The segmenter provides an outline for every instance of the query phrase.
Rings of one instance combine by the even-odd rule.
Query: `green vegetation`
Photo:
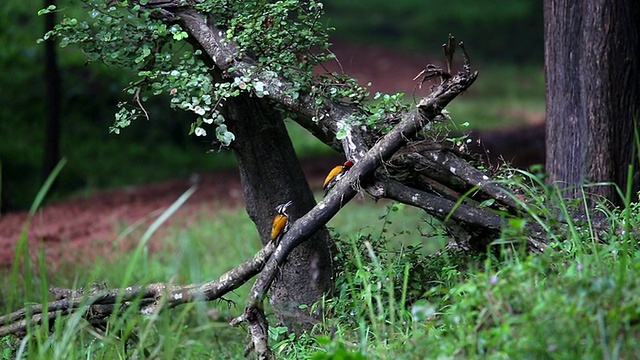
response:
[[[325,321],[312,333],[295,339],[285,335],[285,329],[271,326],[271,343],[281,358],[345,359],[432,358],[634,358],[640,356],[640,298],[640,253],[635,230],[640,222],[640,204],[611,212],[600,206],[581,223],[569,221],[563,231],[550,232],[553,224],[542,222],[551,244],[543,254],[525,253],[519,245],[526,240],[520,232],[522,222],[514,219],[486,254],[472,256],[447,252],[432,254],[448,240],[418,212],[397,204],[376,205],[354,202],[330,223],[338,237],[336,259],[340,261],[335,297],[324,299]],[[26,303],[45,301],[48,285],[77,288],[104,281],[112,287],[161,281],[199,282],[214,278],[258,250],[255,229],[242,209],[221,209],[214,218],[204,209],[190,227],[171,226],[156,233],[148,229],[123,227],[121,243],[130,243],[134,250],[96,259],[89,268],[69,264],[51,272],[42,258],[30,267],[28,263],[12,276],[0,275],[0,292],[5,294],[0,310],[4,314]],[[102,332],[93,330],[75,315],[54,323],[51,335],[44,327],[33,326],[23,342],[9,336],[0,339],[0,359],[25,358],[33,359],[128,358],[145,355],[160,358],[183,358],[240,357],[245,341],[245,328],[228,328],[227,321],[240,313],[248,290],[246,286],[225,297],[235,303],[191,304],[150,316],[142,316],[130,310],[111,320]],[[558,190],[544,185],[540,178],[528,173],[514,172],[506,183],[531,200],[526,207],[530,215],[545,215],[552,207],[563,213],[584,205],[564,203]],[[591,217],[604,215],[611,227],[597,236]],[[376,218],[380,219],[363,228],[363,220]],[[184,222],[178,214],[171,221]],[[180,205],[175,204],[165,217]]]
[[[539,221],[551,244],[543,254],[524,253],[520,245],[526,241],[521,230],[526,220],[513,218],[486,254],[471,256],[439,251],[448,240],[438,224],[415,209],[392,203],[373,204],[366,200],[351,203],[330,224],[337,240],[339,265],[334,296],[324,300],[325,319],[313,333],[293,339],[281,327],[271,326],[271,343],[279,357],[295,359],[536,358],[640,358],[640,250],[636,233],[640,220],[640,205],[627,202],[626,208],[612,211],[600,206],[579,223],[565,220],[564,231],[550,231],[559,224]],[[406,48],[425,50],[425,44],[439,44],[449,31],[466,41],[473,56],[477,52],[484,63],[476,85],[449,109],[456,123],[482,128],[522,123],[527,114],[541,114],[544,108],[543,81],[540,65],[542,32],[528,31],[540,21],[540,5],[534,1],[504,1],[491,7],[469,0],[446,3],[406,1],[357,3],[332,0],[326,2],[330,26],[338,27],[337,35],[379,43],[398,43]],[[66,263],[56,269],[48,268],[43,253],[27,247],[26,234],[20,237],[13,269],[0,272],[0,311],[4,314],[31,303],[51,300],[47,290],[50,285],[73,288],[90,287],[103,282],[113,287],[160,282],[192,283],[213,279],[259,250],[256,231],[243,209],[217,209],[214,216],[203,208],[187,228],[178,225],[156,229],[168,216],[177,225],[188,220],[172,213],[181,205],[179,200],[149,228],[121,223],[121,239],[96,239],[97,244],[107,243],[109,256],[84,257],[84,253],[69,254],[80,262]],[[235,165],[229,153],[205,154],[216,146],[185,137],[194,118],[168,110],[161,100],[147,104],[156,126],[135,122],[118,136],[107,135],[125,76],[117,69],[92,66],[89,73],[78,52],[66,51],[61,62],[69,98],[65,100],[61,150],[69,162],[58,178],[58,194],[156,181]],[[241,312],[248,290],[247,285],[225,297],[228,301],[189,305],[144,317],[128,308],[101,329],[92,328],[76,315],[42,326],[32,326],[23,341],[9,336],[0,338],[0,359],[151,358],[240,358],[247,337],[245,328],[230,328],[226,323]],[[42,202],[48,185],[37,192],[42,136],[42,109],[39,53],[35,41],[41,34],[34,18],[37,7],[27,2],[7,1],[0,3],[1,83],[8,91],[0,100],[0,149],[3,191],[14,206],[25,206],[35,197],[31,215]],[[561,199],[560,192],[530,173],[514,172],[506,183],[529,199],[525,207],[532,218],[566,213],[585,204],[568,204]],[[288,124],[300,157],[329,151],[294,124]],[[594,229],[593,217],[606,217],[608,230]],[[505,61],[527,62],[526,66],[504,65]]]
[[[453,121],[457,124],[468,122],[472,129],[491,129],[523,126],[540,123],[544,120],[545,112],[544,77],[542,66],[525,65],[523,66],[505,65],[501,66],[480,67],[478,78],[470,90],[448,106]]]

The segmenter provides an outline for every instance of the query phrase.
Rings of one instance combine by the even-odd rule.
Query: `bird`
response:
[[[345,174],[347,170],[351,168],[355,164],[351,161],[347,160],[344,164],[336,166],[330,171],[325,179],[323,184],[324,196],[328,196],[327,195],[329,191]]]
[[[290,223],[289,222],[288,215],[286,212],[287,208],[292,204],[292,201],[288,201],[287,203],[281,204],[276,207],[276,214],[273,220],[271,235],[271,240],[277,246],[280,240],[284,234],[288,231]]]

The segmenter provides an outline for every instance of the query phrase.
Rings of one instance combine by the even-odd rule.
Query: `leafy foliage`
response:
[[[246,93],[258,97],[268,96],[271,90],[251,73],[237,75],[233,67],[222,73],[213,68],[210,61],[199,48],[193,48],[187,33],[177,24],[168,25],[162,21],[157,9],[148,9],[140,4],[123,1],[107,3],[95,0],[84,0],[90,17],[86,21],[67,16],[51,31],[44,35],[45,40],[57,36],[62,47],[72,44],[78,45],[89,59],[132,71],[137,79],[130,82],[126,90],[133,98],[128,102],[120,102],[111,131],[117,133],[139,117],[150,119],[144,104],[149,97],[169,93],[171,107],[194,113],[197,119],[191,124],[190,133],[200,136],[207,136],[207,125],[214,125],[216,141],[227,147],[236,137],[226,127],[222,109],[227,99]],[[237,45],[238,50],[234,57],[240,60],[249,55],[257,64],[255,71],[276,73],[295,85],[288,95],[295,99],[304,93],[316,96],[316,105],[321,106],[326,99],[363,105],[362,109],[337,137],[342,137],[350,127],[364,124],[384,133],[390,128],[389,115],[407,107],[400,102],[402,94],[390,95],[376,94],[374,105],[364,105],[369,93],[365,87],[360,87],[355,79],[337,73],[315,76],[313,68],[335,57],[328,50],[328,30],[320,20],[323,13],[323,4],[315,1],[302,3],[294,0],[245,2],[241,1],[225,2],[207,1],[194,6],[213,18],[218,28],[225,29],[227,39]],[[41,14],[56,10],[53,6],[40,11]],[[225,59],[229,64],[235,59]]]
[[[182,50],[180,42],[184,42],[188,35],[176,24],[169,26],[152,16],[153,12],[138,5],[129,6],[126,1],[113,4],[89,0],[85,2],[89,10],[89,20],[80,20],[65,16],[61,22],[51,31],[44,35],[44,40],[56,35],[60,40],[60,46],[64,47],[73,44],[78,45],[91,61],[100,61],[108,65],[130,70],[135,73],[138,79],[130,83],[126,90],[133,96],[134,105],[123,101],[118,104],[119,110],[116,114],[114,125],[109,129],[113,132],[118,133],[135,119],[141,117],[150,118],[143,104],[148,95],[170,94],[172,107],[194,112],[198,116],[191,130],[199,135],[206,135],[205,131],[196,132],[203,123],[213,124],[215,118],[221,124],[211,96],[214,87],[208,68],[198,56],[201,51]],[[220,131],[219,141],[229,142],[230,135],[224,131]]]

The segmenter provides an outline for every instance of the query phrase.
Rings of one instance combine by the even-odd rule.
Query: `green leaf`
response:
[[[135,63],[139,63],[141,62],[147,57],[151,54],[151,50],[148,46],[144,46],[142,49],[142,54],[135,59]]]
[[[479,207],[487,207],[493,205],[495,203],[495,199],[487,199],[480,203]]]
[[[39,10],[37,13],[39,16],[53,12],[56,10],[56,6],[54,5],[49,5],[47,8]]]
[[[520,218],[510,218],[508,221],[509,224],[513,229],[520,230],[524,229],[525,224],[526,226],[527,221],[526,219]]]
[[[227,130],[227,126],[223,124],[220,124],[216,130],[216,138],[225,146],[229,146],[235,139],[235,135]]]
[[[178,41],[182,40],[188,37],[188,33],[184,31],[181,31],[174,34],[173,35],[173,39],[174,39]]]

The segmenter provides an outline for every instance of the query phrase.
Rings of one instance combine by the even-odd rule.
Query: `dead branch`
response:
[[[287,255],[297,246],[333,217],[343,205],[354,197],[361,186],[366,186],[374,181],[371,176],[381,163],[390,159],[393,154],[410,140],[415,138],[419,131],[429,122],[433,120],[447,104],[471,85],[477,76],[475,72],[471,73],[470,68],[465,66],[465,70],[452,77],[448,77],[435,89],[427,100],[423,99],[418,108],[405,114],[402,121],[363,155],[342,180],[326,198],[304,216],[295,222],[281,240],[281,244],[267,263],[260,276],[253,285],[244,313],[250,313],[260,308],[268,290],[276,275],[278,265],[285,261]],[[261,339],[253,339],[255,346],[261,345]],[[244,314],[242,319],[237,321],[249,320]]]
[[[444,185],[459,194],[477,188],[477,193],[473,194],[472,198],[481,201],[492,198],[504,206],[507,211],[512,212],[519,208],[518,204],[508,195],[509,191],[497,183],[483,172],[479,170],[464,159],[451,148],[438,142],[428,141],[420,141],[408,145],[397,153],[391,160],[388,165],[393,171],[389,176],[402,182],[408,182],[413,186],[420,188],[420,184],[425,184],[425,180],[420,175]]]
[[[47,304],[32,305],[4,316],[0,316],[0,337],[9,334],[24,335],[29,327],[42,322],[44,316],[51,321],[62,316],[77,312],[83,312],[83,316],[90,324],[99,324],[106,320],[115,310],[135,305],[139,307],[139,312],[143,314],[150,314],[190,302],[220,300],[224,295],[236,289],[245,283],[261,271],[266,261],[272,254],[274,249],[271,244],[262,249],[250,259],[230,270],[215,280],[201,284],[178,285],[169,283],[159,283],[142,286],[132,286],[121,289],[106,289],[102,286],[86,290],[75,290],[55,288],[49,289],[57,299]]]

